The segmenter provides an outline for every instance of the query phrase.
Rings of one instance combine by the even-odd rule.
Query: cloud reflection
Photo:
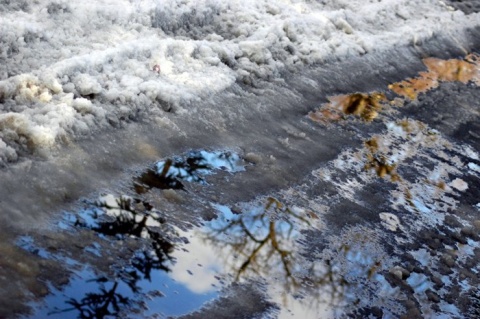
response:
[[[320,254],[319,260],[309,261],[303,257],[299,242],[302,238],[301,230],[314,228],[316,216],[314,212],[296,206],[290,207],[269,196],[262,205],[239,213],[234,213],[224,206],[216,206],[220,213],[218,218],[206,224],[202,231],[204,244],[212,246],[212,251],[216,251],[218,258],[214,263],[222,263],[224,273],[230,274],[235,281],[253,278],[265,278],[269,284],[273,298],[288,307],[293,307],[300,302],[305,309],[315,309],[323,313],[342,312],[352,305],[356,308],[367,306],[379,297],[374,294],[382,291],[385,297],[396,293],[380,273],[388,267],[384,259],[388,257],[376,240],[375,234],[365,230],[353,231],[343,237],[343,241],[336,241]]]

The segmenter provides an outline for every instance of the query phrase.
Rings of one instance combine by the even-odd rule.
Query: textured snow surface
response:
[[[222,91],[236,82],[254,86],[260,81],[273,81],[280,78],[283,70],[294,72],[305,66],[340,60],[373,52],[385,51],[398,46],[420,45],[423,41],[440,34],[461,38],[466,28],[479,26],[479,13],[467,15],[437,0],[416,1],[402,0],[307,1],[265,0],[224,1],[210,0],[187,1],[183,0],[86,0],[81,2],[38,0],[34,1],[1,1],[0,6],[0,165],[17,160],[22,155],[48,149],[85,136],[90,136],[109,128],[119,126],[122,122],[173,111],[180,116],[188,116],[195,107],[195,102]]]

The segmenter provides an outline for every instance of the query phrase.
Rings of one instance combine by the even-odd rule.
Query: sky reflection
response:
[[[148,192],[151,188],[166,189],[184,189],[184,182],[193,182],[206,184],[204,177],[216,170],[221,169],[233,173],[245,170],[245,164],[238,154],[230,151],[192,151],[183,157],[168,158],[157,163],[154,169],[149,169],[136,178],[134,182],[134,188],[139,195]]]
[[[343,242],[336,242],[315,261],[308,261],[302,255],[301,242],[303,229],[315,227],[316,219],[315,213],[296,206],[290,207],[269,196],[264,200],[263,204],[247,208],[241,212],[235,213],[226,206],[214,204],[213,206],[218,212],[218,218],[206,223],[202,228],[185,234],[189,240],[188,251],[177,251],[173,253],[184,265],[172,269],[172,276],[197,291],[209,291],[218,278],[228,281],[242,281],[250,279],[265,280],[268,284],[270,297],[277,303],[283,306],[279,318],[293,315],[308,318],[318,318],[319,313],[331,317],[332,314],[340,314],[352,307],[359,307],[382,302],[386,305],[385,315],[388,319],[388,310],[396,307],[382,299],[395,298],[398,292],[390,286],[381,273],[391,265],[385,261],[387,255],[376,241],[375,235],[362,230],[345,235]],[[186,276],[186,269],[190,269],[190,276]]]
[[[94,318],[145,318],[151,315],[181,315],[197,309],[207,301],[217,297],[218,291],[211,291],[207,293],[197,293],[173,279],[170,272],[175,266],[175,260],[172,254],[178,244],[178,234],[174,228],[167,224],[163,216],[148,203],[126,196],[116,197],[110,194],[101,197],[96,201],[90,203],[76,215],[68,214],[62,228],[66,231],[74,231],[74,227],[91,230],[107,241],[118,241],[139,240],[143,242],[137,250],[133,251],[131,256],[114,256],[109,273],[103,273],[93,265],[83,265],[83,263],[69,262],[72,267],[69,282],[62,290],[51,287],[51,294],[44,299],[44,306],[37,306],[34,314],[31,318],[58,318],[73,317],[81,319]],[[44,250],[36,248],[32,238],[22,238],[19,243],[25,249],[39,251],[41,257],[68,262],[68,259],[60,254],[44,254]],[[86,252],[94,253],[101,258],[105,258],[98,244],[85,247]]]

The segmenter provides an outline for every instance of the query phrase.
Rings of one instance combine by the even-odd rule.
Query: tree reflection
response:
[[[165,271],[169,271],[169,265],[172,260],[171,254],[173,250],[174,246],[166,237],[170,231],[165,224],[164,218],[149,203],[139,200],[124,196],[116,198],[111,195],[107,195],[97,202],[96,206],[84,212],[83,216],[77,219],[75,225],[89,228],[100,234],[115,237],[122,239],[130,237],[147,239],[151,249],[145,250],[136,254],[131,260],[134,271],[140,272],[144,278],[150,280],[152,270],[157,269]],[[134,274],[129,274],[128,278],[135,278]],[[134,291],[134,285],[135,279],[130,285]]]
[[[116,238],[122,240],[129,238],[141,238],[146,240],[148,247],[135,252],[126,265],[120,261],[112,266],[113,273],[112,280],[104,276],[88,280],[83,283],[96,283],[95,292],[88,292],[81,298],[71,298],[65,302],[72,307],[54,311],[50,314],[58,314],[78,310],[77,318],[84,319],[118,318],[122,316],[122,311],[140,311],[141,299],[147,297],[142,290],[140,281],[145,280],[151,281],[153,271],[158,270],[169,272],[173,259],[171,255],[175,246],[167,238],[170,230],[165,224],[163,217],[147,202],[125,196],[117,197],[106,195],[79,214],[75,222],[75,226],[88,228],[102,235]],[[119,292],[119,286],[125,287]],[[90,272],[86,277],[91,277]],[[161,292],[156,293],[161,296]]]
[[[192,151],[184,158],[167,159],[157,163],[155,169],[149,169],[141,175],[136,178],[134,182],[134,188],[139,195],[148,192],[151,188],[168,189],[184,189],[183,181],[190,182],[205,183],[203,176],[216,169],[224,169],[231,172],[239,171],[244,167],[240,165],[240,157],[235,153],[227,151],[222,152]]]
[[[106,277],[101,277],[89,281],[93,281],[99,284],[99,292],[92,292],[88,293],[80,301],[72,298],[65,302],[73,307],[52,312],[49,314],[58,314],[77,310],[78,314],[77,318],[82,319],[94,319],[113,318],[117,318],[122,308],[132,304],[131,300],[116,291],[118,287],[118,282],[114,282],[111,288],[106,288],[106,283],[110,281]]]
[[[242,256],[242,262],[235,271],[237,280],[247,272],[251,272],[261,276],[264,269],[270,267],[275,268],[277,264],[281,264],[283,272],[287,281],[295,283],[295,279],[292,274],[293,261],[292,256],[292,248],[293,242],[299,233],[295,231],[295,223],[310,224],[307,218],[285,206],[277,200],[273,198],[268,198],[264,207],[252,211],[247,214],[234,215],[231,219],[218,219],[210,223],[206,235],[206,240],[216,245],[229,246],[233,255]],[[276,214],[277,219],[273,216],[268,214]]]
[[[297,242],[300,238],[300,230],[309,227],[316,215],[310,211],[296,207],[288,207],[273,198],[267,198],[266,203],[260,207],[238,214],[226,214],[209,223],[204,232],[204,240],[219,249],[229,272],[233,273],[236,280],[244,278],[263,277],[270,283],[281,283],[284,302],[290,293],[308,295],[313,307],[327,304],[334,308],[365,302],[375,289],[381,289],[379,282],[379,271],[384,267],[383,260],[387,257],[370,249],[372,245],[368,240],[373,240],[368,232],[351,235],[353,237],[332,245],[330,253],[323,253],[321,260],[308,262],[300,254]],[[367,287],[374,287],[373,281],[378,285],[371,290]]]
[[[149,204],[140,200],[124,196],[116,198],[112,195],[106,195],[96,202],[95,206],[86,210],[77,218],[75,225],[88,228],[100,234],[117,238],[122,240],[129,237],[146,239],[150,248],[137,251],[131,259],[128,266],[121,266],[115,273],[116,280],[109,291],[102,286],[99,293],[88,293],[81,301],[73,300],[67,302],[75,307],[62,311],[68,311],[76,309],[80,312],[79,318],[101,318],[112,313],[111,309],[118,311],[118,306],[128,304],[128,298],[115,293],[119,280],[127,285],[134,294],[142,293],[138,282],[144,279],[151,281],[152,272],[156,270],[169,271],[173,260],[172,254],[174,246],[167,238],[169,229],[165,227],[165,221],[157,211]],[[104,277],[96,281],[103,284],[108,280]]]

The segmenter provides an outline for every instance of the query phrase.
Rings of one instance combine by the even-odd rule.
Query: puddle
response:
[[[174,254],[178,251],[185,252],[190,245],[180,229],[168,223],[168,217],[145,200],[123,195],[118,197],[108,193],[93,201],[84,201],[84,208],[74,213],[66,213],[64,219],[58,223],[58,230],[68,243],[49,246],[48,239],[42,238],[37,245],[35,237],[25,236],[18,238],[17,245],[39,259],[64,265],[67,278],[62,284],[49,284],[50,294],[44,299],[42,304],[33,303],[34,314],[30,318],[64,318],[65,316],[83,318],[116,318],[120,317],[137,318],[172,316],[182,315],[198,309],[206,302],[217,297],[222,286],[219,277],[214,278],[207,289],[198,290],[175,278],[186,262]],[[171,188],[184,189],[185,183],[192,182],[207,184],[204,177],[218,170],[234,173],[245,170],[245,163],[238,154],[231,152],[223,152],[193,151],[182,157],[176,157],[158,162],[153,168],[135,179],[135,188],[140,195],[152,188]],[[183,274],[193,279],[191,270],[185,269]],[[80,248],[78,254],[70,249],[70,245]],[[84,238],[85,242],[75,243],[80,238]],[[48,245],[49,249],[41,248],[42,244]]]
[[[77,229],[89,229],[108,242],[117,242],[140,241],[139,248],[131,252],[131,256],[103,256],[100,245],[94,243],[84,248],[85,253],[112,260],[108,273],[101,273],[94,265],[88,266],[83,262],[73,260],[61,254],[53,255],[35,246],[32,237],[21,238],[19,245],[43,258],[54,259],[70,266],[72,272],[68,284],[61,289],[50,287],[51,294],[45,298],[42,305],[34,305],[35,311],[34,316],[24,318],[62,318],[74,316],[78,318],[148,318],[182,315],[200,308],[204,303],[217,297],[219,288],[199,293],[173,278],[172,271],[178,262],[173,255],[173,251],[180,249],[185,245],[176,228],[167,224],[165,217],[148,203],[125,196],[116,197],[112,195],[104,195],[77,214],[66,214],[66,220],[61,223],[61,227],[64,231],[73,232]]]
[[[186,232],[168,224],[167,217],[146,202],[125,196],[104,195],[76,214],[67,214],[61,226],[62,231],[73,232],[77,230],[92,231],[108,244],[120,243],[128,247],[130,240],[140,245],[135,249],[130,249],[132,256],[104,256],[101,244],[95,243],[86,246],[83,251],[100,259],[112,259],[107,272],[96,269],[94,264],[88,264],[80,260],[80,256],[68,257],[60,252],[52,253],[35,246],[34,238],[26,237],[19,240],[19,246],[43,258],[63,262],[71,272],[68,283],[61,289],[50,286],[50,293],[41,304],[33,304],[35,311],[33,316],[24,318],[63,318],[67,317],[88,318],[149,318],[182,315],[201,308],[205,303],[216,298],[223,287],[253,279],[267,282],[269,299],[282,307],[278,318],[288,318],[293,315],[308,318],[318,318],[318,314],[330,315],[348,310],[353,301],[358,305],[359,294],[375,303],[371,290],[382,292],[384,297],[395,293],[380,273],[389,266],[374,234],[364,229],[347,234],[339,241],[332,242],[327,250],[314,262],[306,260],[302,254],[302,230],[315,228],[319,221],[315,212],[296,206],[287,206],[271,196],[254,205],[243,205],[239,211],[232,211],[229,207],[215,204],[210,205],[217,211],[218,217]]]
[[[324,251],[316,261],[308,261],[302,255],[302,230],[314,227],[318,218],[314,212],[296,206],[288,207],[274,198],[268,198],[258,205],[245,207],[242,211],[234,212],[226,206],[214,205],[219,217],[207,223],[201,228],[185,234],[189,241],[188,251],[177,251],[173,254],[180,260],[192,260],[182,268],[173,269],[173,276],[177,280],[193,286],[198,291],[209,291],[213,282],[219,277],[226,281],[242,281],[250,279],[261,279],[267,281],[270,300],[281,306],[278,318],[300,317],[305,318],[332,317],[352,310],[352,305],[358,306],[362,301],[358,300],[362,295],[366,306],[377,303],[385,308],[385,318],[389,318],[388,312],[396,308],[395,302],[376,299],[375,293],[381,293],[383,299],[394,298],[397,293],[385,280],[381,272],[389,266],[389,261],[385,261],[387,256],[376,242],[375,235],[365,229],[345,235],[343,241],[332,243],[328,251]],[[193,279],[185,275],[189,269]]]
[[[246,162],[236,153],[229,151],[203,151],[192,151],[183,157],[170,158],[156,163],[154,169],[150,169],[145,172],[136,178],[134,182],[134,188],[139,195],[148,192],[151,188],[166,189],[185,189],[184,182],[194,182],[206,185],[205,176],[211,174],[220,169],[228,172],[233,173],[245,170]]]

